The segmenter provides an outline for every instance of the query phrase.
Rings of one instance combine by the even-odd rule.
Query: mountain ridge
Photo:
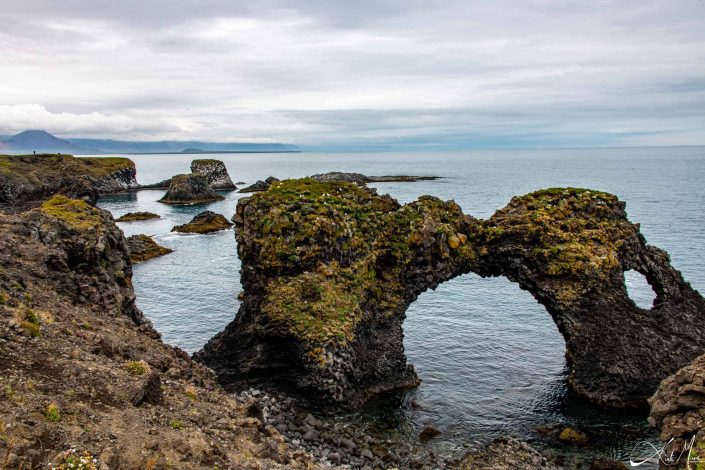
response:
[[[180,153],[191,150],[187,153],[214,153],[283,152],[301,152],[297,146],[278,143],[223,143],[199,141],[127,141],[108,139],[69,138],[63,139],[53,135],[44,130],[27,130],[12,136],[0,136],[0,151],[12,153],[68,153],[80,155],[108,153],[140,154]]]

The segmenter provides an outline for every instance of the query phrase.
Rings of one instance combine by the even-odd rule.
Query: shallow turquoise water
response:
[[[363,416],[349,417],[414,434],[425,424],[434,424],[444,432],[432,445],[444,448],[511,433],[541,446],[554,446],[539,430],[563,422],[586,429],[597,436],[592,447],[581,452],[626,460],[633,445],[643,439],[654,439],[656,434],[645,426],[644,417],[600,411],[570,396],[565,385],[564,342],[548,314],[527,292],[503,278],[487,279],[469,274],[441,285],[436,291],[424,293],[410,308],[404,325],[406,352],[423,382],[417,390],[369,409]],[[670,252],[673,264],[697,290],[705,291],[705,227],[702,214],[705,207],[705,147],[680,148],[553,150],[394,154],[220,154],[211,156],[224,161],[234,181],[253,182],[271,175],[281,178],[304,176],[329,171],[354,171],[371,175],[406,174],[443,176],[442,180],[411,183],[388,183],[374,185],[380,193],[388,193],[404,203],[426,193],[458,202],[465,212],[484,219],[506,204],[511,197],[545,187],[562,186],[586,187],[615,193],[626,202],[631,221],[639,223],[648,241]],[[126,234],[148,233],[160,243],[176,250],[173,254],[136,266],[134,280],[139,305],[152,320],[166,341],[194,352],[233,318],[238,307],[239,265],[233,231],[209,235],[182,235],[169,233],[172,226],[186,222],[204,208],[167,206],[157,202],[163,191],[141,191],[134,194],[105,198],[99,203],[117,216],[129,211],[146,210],[162,214],[161,220],[120,224]],[[141,184],[155,182],[188,170],[193,155],[133,155]],[[225,193],[227,199],[207,207],[230,218],[241,193]],[[636,299],[650,300],[650,289],[629,279],[630,294]],[[419,411],[407,405],[412,399],[423,406]]]

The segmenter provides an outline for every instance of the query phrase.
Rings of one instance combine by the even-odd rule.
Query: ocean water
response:
[[[423,294],[409,309],[404,325],[406,353],[423,382],[418,389],[377,401],[360,413],[342,418],[385,432],[415,436],[426,423],[438,427],[443,434],[428,445],[440,452],[471,446],[508,433],[551,452],[628,460],[634,446],[644,441],[656,443],[656,432],[647,427],[644,414],[603,411],[571,395],[566,387],[565,343],[547,312],[529,294],[504,278],[483,279],[470,273]],[[234,182],[251,183],[271,175],[282,179],[332,171],[352,171],[372,175],[437,175],[443,179],[410,183],[386,183],[373,186],[405,203],[425,194],[456,200],[466,213],[483,219],[507,204],[511,197],[547,187],[566,186],[585,187],[614,193],[626,202],[630,221],[641,223],[641,230],[650,243],[668,251],[673,264],[695,288],[705,292],[705,224],[702,219],[705,208],[705,147],[650,148],[392,153],[219,154],[210,156],[224,161]],[[207,235],[170,234],[171,227],[188,221],[205,207],[176,207],[157,203],[164,191],[148,190],[101,199],[100,205],[118,216],[130,211],[151,211],[162,215],[160,220],[119,224],[127,235],[142,233],[153,235],[160,244],[175,249],[174,253],[136,266],[133,279],[139,305],[168,342],[194,352],[232,320],[238,308],[239,264],[233,231]],[[209,156],[179,155],[130,155],[137,166],[139,183],[152,183],[189,170],[190,160]],[[589,432],[591,445],[578,451],[557,444],[545,430],[568,424]],[[626,275],[630,295],[640,304],[649,304],[654,295],[639,275]],[[230,191],[224,201],[211,204],[208,209],[232,217],[238,198],[246,195]]]

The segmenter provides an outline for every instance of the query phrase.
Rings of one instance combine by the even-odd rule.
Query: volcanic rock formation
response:
[[[456,203],[426,196],[406,205],[356,184],[305,179],[275,182],[267,192],[240,199],[234,219],[245,296],[235,320],[206,344],[196,357],[214,369],[223,385],[232,390],[246,384],[277,387],[310,398],[313,405],[336,408],[358,406],[370,397],[385,390],[416,385],[419,380],[404,354],[402,324],[408,306],[423,292],[457,276],[472,272],[484,276],[505,276],[530,292],[549,312],[566,342],[566,355],[570,369],[568,384],[573,390],[596,403],[615,406],[642,406],[661,380],[705,352],[705,301],[670,264],[666,252],[647,244],[638,227],[627,220],[624,203],[607,193],[572,188],[543,190],[516,198],[485,221],[464,214]],[[643,273],[657,295],[651,310],[638,308],[627,294],[623,272],[630,269]]]
[[[210,187],[206,176],[193,174],[182,174],[171,177],[169,189],[163,197],[158,201],[166,204],[179,205],[191,205],[206,204],[224,199],[224,197],[219,195]]]
[[[192,173],[205,176],[209,184],[213,189],[220,190],[232,190],[237,189],[235,185],[232,181],[224,164],[222,161],[213,159],[197,159],[192,161],[190,168]]]

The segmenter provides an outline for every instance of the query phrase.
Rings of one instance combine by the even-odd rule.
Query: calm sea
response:
[[[511,433],[551,452],[570,452],[545,436],[546,428],[569,424],[590,433],[593,445],[580,451],[583,456],[597,455],[627,460],[634,445],[645,439],[656,443],[656,433],[645,425],[645,416],[602,411],[570,395],[565,384],[564,342],[548,314],[529,294],[504,278],[486,279],[467,274],[424,294],[411,306],[404,324],[406,353],[423,381],[419,389],[376,403],[360,414],[344,418],[413,437],[425,424],[432,424],[444,432],[432,445],[442,451]],[[669,251],[674,266],[701,292],[705,291],[705,147],[664,148],[480,151],[441,153],[343,153],[175,155],[133,155],[140,183],[154,183],[178,173],[187,173],[192,158],[216,158],[224,161],[234,182],[251,183],[271,175],[283,179],[331,171],[359,172],[369,175],[438,175],[442,180],[374,185],[380,193],[388,193],[404,203],[426,194],[457,201],[466,213],[484,218],[507,204],[511,197],[547,187],[566,186],[585,187],[614,193],[626,202],[630,220],[640,223],[648,242]],[[174,225],[185,223],[204,208],[167,206],[156,202],[164,192],[147,190],[128,195],[103,198],[99,204],[117,216],[130,211],[151,211],[162,215],[161,220],[119,224],[126,234],[147,233],[161,244],[174,249],[176,253],[135,266],[134,282],[139,305],[168,342],[194,352],[232,320],[238,308],[239,264],[233,231],[209,235],[182,235],[169,233]],[[226,200],[207,207],[230,218],[242,193],[226,193]],[[649,286],[629,277],[630,294],[639,302],[648,302],[652,295]],[[420,408],[408,405],[413,399]]]

